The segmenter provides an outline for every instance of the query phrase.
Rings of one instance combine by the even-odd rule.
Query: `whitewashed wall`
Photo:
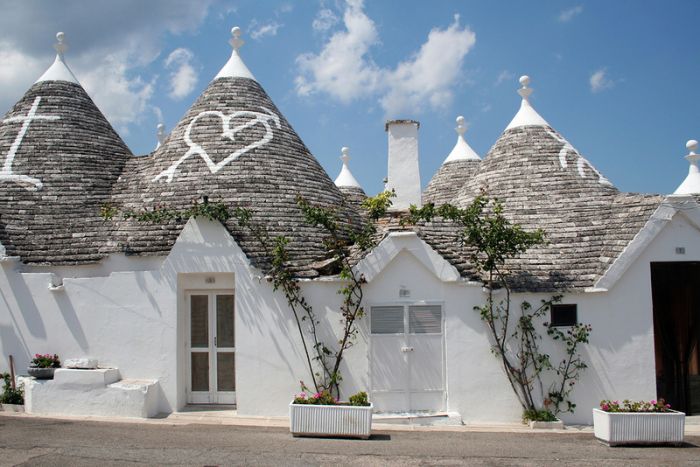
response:
[[[160,411],[169,412],[185,405],[186,350],[184,289],[234,288],[236,292],[236,349],[237,398],[239,413],[251,415],[285,415],[292,394],[298,392],[300,379],[311,385],[295,322],[282,294],[261,278],[223,227],[214,222],[190,221],[168,257],[154,271],[116,272],[96,277],[64,278],[64,291],[49,291],[50,273],[21,273],[15,261],[0,262],[0,369],[7,368],[7,355],[14,354],[21,371],[34,353],[57,353],[64,358],[87,355],[97,357],[103,365],[118,366],[124,378],[157,378],[161,384]],[[411,290],[410,301],[437,301],[443,303],[446,324],[447,410],[460,413],[466,423],[518,421],[522,413],[496,358],[491,354],[486,330],[472,306],[483,303],[485,296],[479,286],[454,279],[448,264],[437,257],[417,238],[404,237],[393,244],[392,252],[378,251],[365,291],[365,305],[397,301],[400,286]],[[582,351],[590,366],[575,393],[576,413],[564,419],[569,422],[591,423],[590,409],[603,398],[655,398],[655,384],[652,312],[649,261],[700,261],[698,231],[679,214],[666,226],[609,292],[571,294],[563,299],[565,303],[578,303],[579,321],[592,324],[591,344]],[[348,351],[343,371],[344,398],[359,390],[369,389],[368,320],[364,318],[356,346]],[[318,314],[323,329],[340,330],[338,282],[323,280],[303,282],[304,292]],[[516,303],[523,298],[535,304],[546,295],[515,296]],[[686,255],[675,255],[675,246],[685,246]],[[204,276],[214,276],[217,284],[205,284]],[[111,262],[123,268],[130,258]]]

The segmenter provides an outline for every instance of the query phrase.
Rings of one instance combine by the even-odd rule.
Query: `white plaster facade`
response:
[[[168,257],[160,259],[119,258],[105,264],[119,265],[121,270],[95,275],[94,268],[73,268],[73,278],[62,272],[62,289],[49,287],[55,279],[51,272],[38,272],[37,266],[24,273],[20,262],[7,258],[0,263],[0,288],[3,298],[0,304],[0,367],[8,367],[7,356],[13,354],[21,374],[34,353],[57,353],[64,358],[88,356],[98,359],[102,367],[117,367],[123,378],[158,380],[157,411],[165,413],[181,409],[187,404],[187,318],[184,299],[187,290],[223,290],[235,292],[236,400],[239,414],[265,416],[286,415],[291,395],[298,391],[300,378],[310,383],[295,323],[285,301],[249,262],[227,231],[219,223],[191,218]],[[464,281],[451,266],[413,233],[390,234],[358,267],[366,276],[365,309],[378,304],[441,304],[443,313],[445,411],[458,413],[465,423],[519,421],[522,412],[496,358],[491,353],[486,328],[473,308],[486,298],[479,284]],[[699,223],[684,211],[671,210],[662,225],[610,287],[564,296],[563,303],[577,303],[579,321],[592,324],[591,342],[581,350],[589,365],[573,395],[578,407],[574,415],[563,416],[566,422],[591,423],[591,409],[603,398],[651,399],[656,396],[650,265],[652,261],[700,261]],[[344,397],[360,390],[372,390],[370,317],[364,317],[356,345],[347,352],[342,372]],[[339,332],[339,282],[328,278],[302,282],[304,292],[319,316],[324,332]],[[515,304],[524,299],[534,304],[548,295],[520,294],[514,297]],[[556,359],[556,349],[544,338],[545,348]],[[686,249],[682,257],[675,252],[680,245]],[[134,271],[123,270],[133,260]]]

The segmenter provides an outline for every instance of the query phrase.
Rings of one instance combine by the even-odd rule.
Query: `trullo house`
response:
[[[239,415],[284,416],[292,396],[309,377],[297,326],[284,295],[265,279],[271,259],[254,235],[231,218],[223,223],[201,217],[140,220],[104,216],[105,205],[117,210],[185,209],[205,199],[247,209],[270,235],[288,238],[288,266],[315,312],[328,343],[340,336],[340,277],[328,265],[324,231],[305,222],[296,200],[299,194],[312,205],[332,209],[349,225],[358,225],[365,217],[361,203],[367,195],[350,171],[350,151],[344,148],[342,168],[333,182],[242,60],[240,30],[234,28],[232,56],[153,153],[136,158],[79,83],[64,58],[63,36],[59,33],[56,60],[0,121],[0,338],[0,369],[8,369],[11,354],[21,375],[35,353],[52,353],[98,363],[100,369],[84,373],[66,372],[52,381],[27,381],[27,410],[37,413],[82,413],[145,416],[178,411],[193,403],[236,405]],[[587,367],[572,394],[577,410],[563,416],[566,422],[591,423],[591,409],[603,398],[651,399],[662,396],[687,413],[700,413],[700,177],[696,142],[688,142],[690,172],[673,195],[623,194],[530,105],[529,77],[522,77],[520,108],[488,153],[481,157],[466,143],[464,119],[457,119],[457,143],[425,190],[420,187],[418,151],[419,123],[409,119],[387,122],[388,141],[387,188],[395,190],[391,215],[379,220],[377,246],[356,257],[355,269],[364,276],[364,308],[355,345],[344,354],[342,397],[366,389],[378,413],[444,416],[467,423],[519,421],[522,410],[492,349],[485,325],[473,308],[487,299],[482,281],[456,237],[457,227],[445,221],[406,226],[396,222],[397,214],[411,205],[448,203],[464,208],[482,191],[504,203],[506,217],[528,229],[544,228],[547,240],[509,262],[514,301],[536,303],[557,293],[564,296],[546,319],[565,328],[578,322],[591,324],[590,342],[580,348]],[[558,359],[562,350],[544,336],[541,346]]]

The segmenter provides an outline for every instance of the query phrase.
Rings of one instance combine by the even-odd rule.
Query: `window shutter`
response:
[[[371,334],[395,334],[404,333],[404,310],[403,306],[379,306],[371,308]]]
[[[409,332],[415,334],[438,334],[442,333],[442,309],[440,305],[431,305],[427,306],[409,306]]]

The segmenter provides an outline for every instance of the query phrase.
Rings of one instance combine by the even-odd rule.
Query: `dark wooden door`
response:
[[[651,270],[656,364],[657,390],[658,397],[666,399],[674,409],[683,411],[689,414],[700,414],[700,262],[665,262],[651,264]]]

